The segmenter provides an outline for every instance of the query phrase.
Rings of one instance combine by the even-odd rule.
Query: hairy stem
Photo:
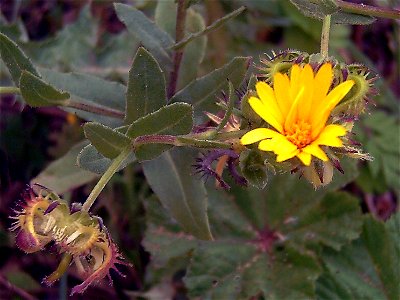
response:
[[[184,49],[176,49],[174,55],[174,61],[173,70],[171,71],[169,85],[168,84],[167,96],[169,100],[175,93],[177,85],[180,66],[182,60],[183,54]],[[176,29],[176,43],[180,42],[184,38],[185,34],[186,10],[186,0],[178,0],[177,10]]]
[[[376,17],[379,17],[393,19],[400,19],[400,10],[378,7],[371,6],[363,4],[358,4],[340,0],[336,0],[336,4],[345,12],[353,13],[358,14]]]
[[[20,89],[17,87],[13,87],[9,86],[11,87],[0,87],[0,95],[3,94],[20,94]]]
[[[113,161],[109,167],[99,180],[84,203],[82,207],[83,212],[84,211],[88,211],[91,207],[99,195],[111,178],[117,171],[125,159],[127,158],[131,151],[130,147],[128,147],[122,151]]]
[[[119,119],[124,119],[125,115],[125,113],[121,111],[102,106],[92,105],[85,103],[78,102],[73,100],[69,100],[67,104],[64,106],[77,109],[89,112],[98,114],[100,115],[107,116]]]
[[[323,20],[322,30],[321,35],[321,46],[320,51],[322,55],[324,58],[328,57],[329,43],[329,38],[331,19],[331,15],[326,15]]]

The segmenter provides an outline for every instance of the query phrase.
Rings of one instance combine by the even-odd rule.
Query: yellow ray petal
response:
[[[271,112],[274,116],[277,121],[282,124],[283,122],[283,116],[275,98],[275,95],[273,89],[265,82],[259,81],[261,82],[257,82],[256,86],[256,90],[259,97],[259,98],[266,107],[271,110]]]
[[[298,107],[300,102],[303,97],[305,89],[306,88],[302,87],[296,97],[294,101],[286,118],[284,126],[285,129],[288,130],[290,129],[296,120],[298,115]]]
[[[315,86],[312,97],[310,113],[307,120],[310,124],[314,115],[318,115],[318,110],[321,103],[325,98],[332,83],[333,78],[332,65],[329,63],[325,63],[318,71],[314,79],[314,86]],[[316,135],[318,135],[320,131],[316,130]]]
[[[258,128],[247,132],[245,135],[244,134],[240,140],[241,144],[244,145],[252,144],[261,140],[265,139],[270,138],[280,133],[278,133],[270,129],[266,128]]]
[[[277,156],[277,157],[276,161],[279,162],[285,161],[294,157],[299,154],[300,151],[297,149],[291,152],[281,153],[280,152]]]
[[[275,96],[276,100],[284,118],[286,118],[287,115],[290,109],[292,102],[289,94],[290,88],[290,84],[289,77],[285,74],[280,73],[276,73],[274,77],[274,88]]]
[[[301,85],[304,89],[304,91],[300,99],[299,98],[298,111],[298,117],[303,120],[308,120],[309,115],[311,110],[312,100],[314,88],[314,75],[313,70],[309,64],[306,64],[303,69],[300,76],[301,80]]]
[[[304,165],[309,166],[311,162],[311,154],[305,152],[301,152],[296,155],[301,161]]]
[[[328,161],[328,158],[324,151],[315,143],[313,143],[309,145],[302,149],[303,152],[306,153],[310,154],[324,161]]]
[[[337,137],[346,135],[346,130],[343,126],[334,124],[329,124],[331,125],[326,126],[323,130],[319,136],[314,142],[314,143],[318,145],[322,145],[334,147],[341,147],[343,146],[343,142]]]
[[[354,84],[354,80],[347,80],[334,88],[321,102],[315,110],[315,112],[312,116],[311,120],[312,128],[319,128],[323,124],[322,126],[324,126],[332,110],[343,98],[350,90]]]
[[[283,128],[282,124],[278,121],[276,117],[273,113],[274,113],[270,108],[265,106],[260,99],[259,99],[255,97],[250,97],[249,101],[248,101],[253,110],[262,118],[273,127],[280,132],[282,132]]]
[[[314,83],[315,87],[314,92],[315,97],[312,98],[318,97],[317,98],[316,100],[320,99],[320,100],[324,98],[327,94],[330,87],[331,86],[333,77],[332,66],[330,63],[324,63],[320,68],[316,74],[314,79]]]
[[[259,143],[258,148],[263,151],[274,151],[275,146],[275,142],[274,139],[266,139],[264,140],[263,140]]]

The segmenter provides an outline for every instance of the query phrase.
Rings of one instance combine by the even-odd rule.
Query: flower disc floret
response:
[[[346,80],[330,90],[333,79],[333,72],[331,63],[324,63],[315,74],[310,64],[306,64],[302,67],[296,64],[290,69],[290,77],[286,74],[278,73],[274,75],[273,87],[262,81],[257,82],[256,87],[257,97],[249,97],[249,104],[254,111],[272,127],[270,128],[257,128],[245,134],[241,139],[243,146],[259,142],[258,148],[263,151],[273,151],[277,156],[277,163],[297,157],[304,165],[309,166],[313,156],[323,161],[328,161],[327,155],[319,146],[343,147],[343,143],[340,137],[346,135],[346,128],[337,124],[327,124],[332,111],[351,89],[354,84],[353,80]]]

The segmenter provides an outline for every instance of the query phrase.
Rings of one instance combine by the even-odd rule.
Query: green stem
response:
[[[20,94],[20,89],[17,87],[0,87],[0,95],[3,94]]]
[[[174,55],[174,62],[173,69],[170,74],[170,79],[167,91],[167,96],[169,100],[175,93],[177,87],[179,71],[183,55],[183,49],[176,49]],[[186,11],[187,9],[186,4],[186,0],[178,0],[177,3],[176,31],[175,36],[176,34],[176,43],[180,42],[184,38],[185,34]]]
[[[109,167],[97,183],[84,203],[82,207],[83,212],[84,211],[88,211],[95,201],[98,196],[104,188],[111,178],[117,171],[125,159],[127,158],[131,151],[130,147],[128,147],[122,151],[113,161]]]
[[[323,20],[322,30],[321,35],[321,49],[320,51],[322,55],[324,58],[328,57],[329,42],[329,38],[331,19],[331,15],[326,15]]]
[[[228,149],[232,147],[232,144],[220,141],[215,141],[210,139],[204,138],[204,135],[200,138],[196,135],[184,135],[180,136],[164,135],[143,135],[145,136],[140,136],[135,139],[132,144],[132,148],[134,149],[139,146],[146,144],[167,144],[176,146],[180,147],[185,146],[200,148],[221,148]]]
[[[124,119],[125,115],[125,113],[121,111],[106,107],[98,105],[92,105],[85,103],[80,102],[69,99],[66,105],[64,106],[76,109],[93,113],[105,116],[107,116],[119,119]]]
[[[400,10],[378,7],[371,6],[363,4],[350,3],[350,2],[340,0],[336,0],[336,4],[345,12],[353,13],[363,15],[375,17],[379,17],[393,19],[400,19]]]

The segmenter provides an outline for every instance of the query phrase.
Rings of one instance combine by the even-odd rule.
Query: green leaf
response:
[[[376,21],[376,18],[371,16],[363,15],[356,14],[347,12],[346,12],[341,11],[337,12],[332,15],[331,22],[337,24],[358,25],[367,25],[372,23]]]
[[[21,45],[29,55],[34,62],[41,66],[51,68],[57,68],[63,70],[69,70],[73,67],[93,66],[95,63],[95,52],[98,51],[98,38],[97,34],[99,22],[91,16],[90,5],[86,5],[80,10],[78,18],[73,22],[64,26],[51,37],[40,41],[30,41]]]
[[[178,82],[177,87],[181,88],[185,86],[190,82],[196,78],[199,70],[199,65],[202,61],[204,57],[206,49],[207,39],[206,35],[196,39],[185,48],[179,71]],[[155,23],[168,33],[171,37],[175,39],[177,5],[175,0],[165,0],[161,1],[158,1],[155,13]],[[185,35],[186,37],[192,33],[204,30],[206,26],[202,15],[191,8],[186,9]]]
[[[141,47],[137,51],[129,73],[128,85],[126,99],[126,114],[125,123],[129,124],[136,120],[157,110],[167,103],[166,97],[165,78],[158,64],[148,51]]]
[[[374,160],[368,162],[368,168],[375,181],[380,181],[384,180],[389,187],[396,190],[400,190],[400,183],[398,179],[400,175],[400,166],[399,162],[400,156],[400,137],[397,130],[394,129],[399,127],[399,120],[395,115],[391,115],[381,111],[375,111],[374,113],[362,119],[361,121],[363,125],[355,127],[355,131],[357,135],[357,140],[363,144],[363,148],[374,157]]]
[[[322,244],[331,247],[336,250],[338,250],[349,241],[356,239],[360,235],[362,223],[362,216],[358,199],[345,192],[328,193],[321,201],[316,202],[310,207],[305,210],[300,210],[299,213],[290,215],[283,226],[282,231],[294,246],[303,246],[309,244]]]
[[[186,232],[188,232],[198,238],[207,240],[212,239],[212,235],[210,231],[207,214],[207,195],[206,190],[201,180],[191,175],[192,171],[191,163],[197,152],[189,149],[176,148],[164,153],[156,159],[150,161],[142,162],[144,173],[149,184],[163,205],[178,222]]]
[[[399,248],[395,243],[398,238],[398,231],[392,231],[392,224],[388,225],[376,220],[369,216],[365,220],[361,237],[350,245],[344,246],[340,252],[329,249],[325,249],[322,256],[323,261],[326,267],[326,271],[322,277],[318,280],[317,291],[320,299],[341,299],[344,295],[348,299],[384,299],[395,300],[400,298],[400,269],[398,268],[400,259]],[[397,230],[399,227],[398,216],[392,218],[397,218]]]
[[[314,257],[309,254],[302,254],[291,248],[286,248],[281,251],[276,251],[271,258],[260,250],[256,245],[226,241],[204,243],[194,251],[190,266],[185,277],[185,281],[190,297],[197,297],[213,299],[249,299],[263,293],[265,299],[308,299],[314,297],[314,281],[318,276],[320,269]]]
[[[193,109],[191,105],[184,103],[173,103],[173,104],[165,106],[158,110],[135,121],[130,127],[126,134],[129,138],[133,139],[140,136],[146,135],[159,134],[182,135],[190,133],[193,126]],[[147,160],[152,159],[158,156],[163,152],[171,148],[171,145],[159,144],[140,145],[134,149],[136,156],[139,160]]]
[[[157,5],[155,11],[154,19],[156,24],[163,30],[170,35],[172,39],[175,39],[176,27],[176,19],[177,5],[175,0],[165,0],[161,1],[157,1]],[[188,8],[187,12],[190,10]]]
[[[178,88],[183,88],[192,81],[196,79],[199,71],[199,66],[203,59],[205,55],[207,43],[207,36],[202,36],[193,41],[185,48],[179,72]],[[205,22],[201,14],[197,13],[192,9],[188,9],[186,19],[186,34],[190,34],[190,33],[203,30],[205,27]]]
[[[273,177],[265,190],[236,188],[229,194],[217,191],[211,186],[209,190],[209,215],[212,231],[218,239],[214,242],[195,242],[188,236],[182,233],[158,214],[153,214],[151,228],[146,234],[146,247],[154,255],[159,255],[163,258],[157,262],[163,266],[173,264],[188,265],[185,280],[189,297],[205,299],[249,299],[253,297],[263,297],[267,299],[306,299],[315,298],[315,281],[322,271],[316,256],[323,245],[339,248],[358,236],[361,225],[360,220],[362,216],[356,200],[344,193],[335,194],[330,192],[338,189],[357,175],[355,165],[346,163],[346,176],[338,176],[330,186],[315,192],[310,184],[292,175]],[[168,244],[168,237],[178,244],[180,249],[173,249],[173,243]],[[187,262],[188,254],[192,259]],[[167,226],[159,227],[167,222]]]
[[[262,190],[250,187],[245,190],[234,186],[232,188],[232,192],[235,196],[235,201],[242,211],[251,221],[253,225],[259,228],[263,228],[266,226],[273,228],[280,228],[289,220],[295,220],[299,221],[299,215],[305,213],[301,210],[307,210],[311,208],[330,192],[337,190],[355,179],[358,174],[356,164],[357,162],[353,159],[343,159],[342,164],[345,174],[335,172],[333,180],[330,184],[315,191],[312,185],[303,178],[299,179],[295,174],[278,174],[275,176],[271,176],[270,180],[267,186]]]
[[[361,15],[348,12],[341,11],[339,7],[334,0],[311,0],[313,1],[305,0],[290,0],[291,3],[306,16],[321,20],[327,15],[331,15],[331,22],[337,24],[360,25],[366,25],[371,23],[376,20],[374,17]]]
[[[129,138],[124,135],[113,129],[98,123],[85,123],[84,128],[84,132],[86,137],[99,152],[106,157],[112,159],[118,156],[124,149],[130,145],[131,141]]]
[[[243,5],[242,7],[217,20],[213,23],[205,28],[204,30],[191,34],[185,38],[181,41],[177,43],[173,46],[173,49],[179,49],[184,47],[189,43],[194,40],[203,36],[217,29],[225,23],[230,20],[234,18],[244,11],[246,9]]]
[[[169,49],[173,44],[172,38],[155,24],[140,11],[131,6],[119,3],[115,3],[114,6],[118,17],[126,26],[129,32],[135,36],[143,45],[146,48],[151,52],[163,68],[165,70],[169,70],[172,64],[171,53]]]
[[[228,79],[236,88],[242,82],[246,74],[250,61],[250,57],[236,57],[227,64],[220,68],[215,70],[208,74],[202,77],[197,79],[178,92],[171,98],[171,102],[186,102],[192,104],[197,115],[202,115],[203,110],[209,111],[216,107],[215,104],[215,94],[228,86]]]
[[[24,71],[30,72],[32,74],[38,77],[40,77],[39,73],[34,67],[29,59],[22,51],[18,46],[18,45],[11,40],[4,34],[0,33],[0,54],[2,59],[6,65],[16,86],[19,86],[21,73]]]
[[[83,148],[77,157],[77,163],[79,167],[86,170],[96,174],[102,175],[108,169],[112,162],[112,159],[106,157],[99,153],[93,145],[88,145]],[[129,164],[136,160],[134,153],[132,152],[125,160],[121,165],[118,171],[123,169]]]
[[[69,93],[57,90],[52,86],[42,80],[36,76],[26,71],[22,71],[19,83],[21,94],[23,98],[27,104],[33,107],[60,106],[68,105],[68,100],[70,97]]]
[[[126,87],[119,83],[106,80],[95,76],[77,73],[63,73],[46,69],[41,69],[42,79],[58,89],[66,91],[71,95],[71,98],[84,104],[85,103],[96,106],[101,106],[118,111],[124,112],[125,108],[125,93]],[[86,120],[101,123],[110,127],[122,126],[122,120],[106,116],[104,116],[75,109],[68,108],[67,110],[76,114]]]
[[[298,8],[304,15],[318,19],[322,19],[327,15],[331,15],[339,10],[338,6],[334,0],[310,0],[312,1],[306,0],[291,0],[289,1]]]
[[[31,180],[31,183],[38,183],[49,188],[50,189],[55,191],[60,194],[67,192],[87,183],[98,177],[97,175],[77,167],[76,158],[80,151],[88,143],[85,141],[77,144],[70,149],[65,155],[50,163],[41,173]]]
[[[260,151],[256,150],[246,150],[241,153],[240,158],[240,165],[243,176],[247,179],[249,183],[258,188],[263,189],[267,185],[268,179],[267,168],[264,162],[265,159],[261,155]]]

